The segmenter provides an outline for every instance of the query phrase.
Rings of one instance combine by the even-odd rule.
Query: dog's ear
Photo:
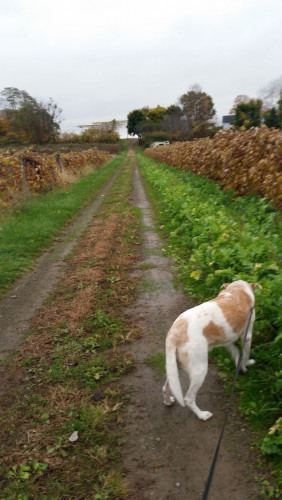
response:
[[[254,291],[256,287],[257,287],[262,290],[262,286],[258,283],[250,283],[251,288],[252,286],[253,291]]]
[[[223,284],[222,284],[220,289],[225,288],[226,288],[231,284],[229,283],[225,283]]]

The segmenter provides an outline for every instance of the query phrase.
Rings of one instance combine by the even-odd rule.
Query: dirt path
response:
[[[164,342],[166,333],[178,314],[192,305],[180,290],[174,290],[170,261],[162,255],[162,244],[157,235],[154,227],[150,205],[146,197],[138,170],[136,166],[134,185],[134,204],[141,209],[144,227],[144,239],[143,260],[135,270],[135,274],[141,278],[139,301],[127,311],[128,316],[141,323],[146,335],[133,345],[131,351],[137,361],[135,371],[123,378],[124,387],[131,387],[132,397],[124,422],[127,429],[126,442],[123,453],[123,458],[126,469],[126,477],[132,489],[132,499],[177,500],[184,499],[195,500],[201,497],[223,420],[227,399],[215,367],[210,365],[208,376],[198,396],[200,407],[213,411],[214,417],[206,422],[199,421],[188,409],[184,409],[177,405],[170,408],[163,406],[161,389],[164,382],[148,364],[147,360],[150,355],[164,354]],[[253,478],[254,474],[252,466],[256,459],[255,452],[250,449],[254,437],[247,429],[246,423],[240,418],[234,405],[225,434],[209,498],[213,500],[243,500],[259,498],[258,488]]]
[[[64,260],[70,254],[81,235],[97,211],[112,185],[119,174],[119,169],[87,208],[83,210],[79,217],[72,223],[68,225],[66,229],[54,243],[50,250],[41,255],[35,264],[34,271],[26,275],[16,283],[4,300],[0,301],[0,360],[5,358],[22,342],[23,334],[28,327],[29,321],[34,315],[54,288],[60,276],[64,269]]]
[[[169,409],[162,404],[162,387],[164,380],[148,363],[148,357],[163,356],[165,336],[171,324],[179,313],[193,305],[181,291],[174,288],[170,261],[162,255],[162,244],[157,235],[153,223],[152,210],[145,194],[139,172],[135,165],[133,204],[141,210],[144,229],[144,243],[142,251],[142,259],[132,273],[140,279],[138,301],[124,312],[128,319],[143,326],[144,336],[131,344],[130,352],[135,358],[135,369],[121,379],[120,385],[132,396],[124,415],[125,442],[122,454],[125,476],[130,488],[129,500],[140,500],[144,499],[165,500],[200,499],[224,417],[225,406],[229,397],[224,394],[221,381],[214,366],[210,366],[208,376],[199,395],[200,406],[213,412],[215,417],[206,422],[201,422],[188,410],[176,405]],[[4,357],[21,342],[21,336],[31,318],[54,287],[64,270],[64,258],[73,248],[78,238],[103,200],[119,172],[115,176],[77,221],[65,233],[49,252],[41,257],[34,272],[23,279],[0,305],[0,318],[2,330],[0,341],[0,356]],[[259,498],[258,485],[254,482],[256,455],[251,447],[254,437],[248,430],[247,424],[238,415],[235,401],[224,437],[209,500],[254,500]],[[130,151],[131,160],[134,164],[134,153]]]

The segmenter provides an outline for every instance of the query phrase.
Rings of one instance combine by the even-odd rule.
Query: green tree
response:
[[[127,126],[128,134],[131,135],[136,135],[140,136],[141,135],[142,127],[142,123],[143,125],[146,120],[146,116],[148,111],[148,108],[144,108],[140,109],[137,109],[130,112],[127,116]]]
[[[235,114],[234,125],[237,128],[244,127],[247,129],[254,127],[259,127],[261,124],[261,118],[262,100],[258,99],[252,99],[247,103],[242,102],[238,105],[235,110]]]
[[[272,128],[280,128],[281,126],[281,122],[279,118],[279,114],[277,109],[274,107],[265,112],[264,115],[264,122],[267,127]]]
[[[166,115],[168,109],[159,105],[157,107],[149,109],[147,116],[148,119],[160,125],[162,121]]]
[[[167,114],[167,108],[159,105],[153,108],[145,107],[138,110],[131,111],[128,115],[128,132],[132,134],[137,134],[139,137],[139,143],[147,147],[151,143],[158,140],[170,140],[169,134],[164,128],[164,120]]]

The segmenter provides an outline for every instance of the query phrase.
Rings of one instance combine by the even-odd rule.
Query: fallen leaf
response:
[[[69,438],[70,443],[71,442],[74,442],[78,440],[78,432],[76,431],[74,431]]]

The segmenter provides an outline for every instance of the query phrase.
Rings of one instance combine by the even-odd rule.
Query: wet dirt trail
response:
[[[214,413],[213,419],[204,422],[197,419],[191,411],[176,404],[172,407],[164,406],[162,400],[162,386],[164,381],[148,363],[149,356],[164,355],[164,345],[166,333],[179,313],[195,304],[191,303],[181,290],[174,288],[171,268],[172,262],[162,255],[162,244],[154,228],[152,209],[146,196],[138,168],[135,165],[133,204],[141,210],[144,229],[143,259],[135,269],[134,275],[140,277],[139,298],[136,304],[126,311],[129,317],[142,324],[144,332],[143,338],[135,342],[130,350],[136,361],[136,369],[122,380],[123,387],[131,390],[131,401],[125,417],[126,441],[123,451],[123,459],[126,470],[126,478],[132,490],[130,498],[137,500],[149,499],[160,500],[195,500],[201,498],[225,414],[225,407],[229,398],[224,393],[222,383],[214,366],[210,364],[206,380],[198,395],[199,406]],[[209,497],[212,500],[243,500],[259,498],[258,486],[254,481],[254,471],[252,466],[256,460],[256,454],[251,448],[254,437],[247,428],[246,422],[240,418],[234,402],[225,433]],[[187,380],[181,381],[187,387]]]

